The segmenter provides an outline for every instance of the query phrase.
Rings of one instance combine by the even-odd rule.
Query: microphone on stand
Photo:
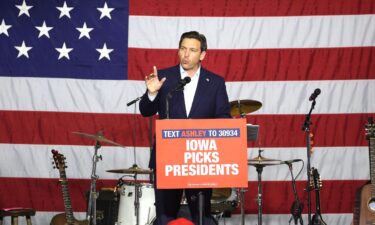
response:
[[[291,174],[292,180],[292,187],[294,195],[294,200],[292,204],[290,212],[291,212],[292,216],[289,221],[289,225],[291,222],[293,218],[295,225],[299,224],[298,223],[298,219],[300,221],[300,225],[303,225],[302,212],[304,207],[303,202],[301,202],[298,196],[296,186],[296,181],[293,174],[293,170],[292,165],[293,163],[303,161],[302,159],[294,159],[290,160],[287,160],[282,162],[282,164],[284,164],[288,165]]]
[[[141,97],[138,97],[135,99],[127,103],[127,106],[129,106],[133,104],[142,99],[143,96],[139,96]]]
[[[322,91],[318,88],[316,89],[315,89],[313,93],[311,95],[309,99],[309,101],[314,101],[318,96],[321,92]]]
[[[179,81],[177,86],[173,89],[171,90],[172,94],[174,92],[183,90],[184,86],[189,83],[191,82],[191,78],[188,76],[185,77]]]
[[[290,160],[282,161],[281,164],[287,164],[287,165],[297,162],[304,161],[301,159],[294,159]]]
[[[168,92],[167,96],[166,97],[166,119],[169,119],[169,99],[171,99],[174,92],[181,91],[183,90],[185,85],[189,83],[190,83],[191,79],[189,76],[186,76],[178,82],[178,84],[175,88]]]

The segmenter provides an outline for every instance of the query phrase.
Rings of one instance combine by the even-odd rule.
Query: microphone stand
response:
[[[179,91],[183,91],[184,90],[184,86],[191,81],[191,78],[188,76],[178,82],[178,85],[176,87],[169,91],[166,97],[166,119],[169,119],[169,99],[171,99],[174,93]]]
[[[169,119],[170,118],[169,111],[169,101],[173,96],[174,93],[179,91],[183,91],[184,89],[184,85],[186,84],[179,84],[177,87],[168,92],[167,96],[166,97],[166,119]]]
[[[301,214],[302,214],[303,207],[303,203],[301,203],[297,193],[296,186],[296,181],[294,177],[292,167],[292,163],[287,163],[288,166],[291,174],[292,180],[292,185],[294,196],[294,202],[293,202],[291,210],[292,216],[289,221],[289,225],[291,223],[292,219],[294,219],[295,225],[297,225],[299,219],[300,222],[300,225],[303,225],[303,222]]]
[[[86,217],[90,225],[96,225],[96,201],[97,197],[96,188],[96,179],[97,181],[98,177],[96,174],[96,163],[103,158],[100,154],[98,157],[97,152],[98,150],[101,146],[100,142],[96,141],[94,154],[92,159],[93,159],[92,171],[91,178],[90,190],[88,206],[87,215]],[[99,135],[103,135],[100,132]]]
[[[311,196],[310,179],[311,181],[310,175],[311,165],[310,167],[311,155],[311,133],[310,126],[312,123],[310,119],[312,111],[314,108],[316,103],[315,99],[313,99],[309,113],[305,116],[305,120],[303,125],[302,130],[305,131],[306,135],[307,147],[307,181],[306,190],[308,194],[307,204],[308,208],[308,225],[311,225],[311,216],[312,212],[311,205]]]
[[[134,215],[136,219],[136,225],[139,225],[140,203],[139,200],[141,193],[140,184],[138,184],[137,179],[137,174],[135,174],[134,179],[134,190],[135,194],[134,199]],[[138,123],[135,123],[134,128],[134,140],[133,138],[134,144],[133,153],[134,161],[133,168],[138,168],[136,154],[136,140],[137,128],[136,124]],[[128,103],[127,106],[129,106],[133,104],[142,99],[143,96],[141,96],[137,98]],[[134,107],[134,111],[135,121],[136,119],[136,104]]]
[[[166,97],[166,119],[169,119],[169,99],[171,99],[173,95],[172,93],[174,92],[173,90],[169,92],[168,93]]]
[[[201,191],[200,193],[199,191],[198,196],[198,203],[199,219],[199,223],[197,224],[202,225],[204,224],[203,220],[204,216],[203,214],[204,204],[204,197]]]
[[[153,125],[152,116],[149,117],[150,130],[149,134],[150,152],[150,156],[151,158],[151,153],[153,149],[152,140],[152,132],[153,128],[152,130]],[[140,96],[133,100],[127,103],[127,106],[129,106],[135,103],[143,98],[143,94],[142,96]],[[150,182],[153,183],[154,179],[152,174],[150,174]],[[136,107],[134,111],[135,115],[136,113]]]

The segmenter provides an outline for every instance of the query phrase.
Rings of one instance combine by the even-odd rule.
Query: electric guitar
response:
[[[320,190],[322,186],[322,182],[321,181],[320,176],[317,169],[313,167],[311,169],[311,185],[314,190],[315,190],[316,204],[316,211],[312,218],[312,225],[327,225],[324,221],[321,215],[320,204]]]
[[[87,220],[79,221],[75,219],[73,213],[71,205],[70,195],[69,194],[68,183],[66,175],[65,168],[67,168],[65,161],[65,157],[56,150],[53,149],[51,152],[52,152],[54,161],[54,168],[58,169],[60,174],[60,178],[59,180],[61,185],[63,196],[64,203],[65,213],[58,214],[53,217],[51,221],[50,225],[87,225],[89,224]]]
[[[369,142],[369,151],[370,171],[371,183],[367,184],[368,185],[363,186],[359,196],[360,196],[359,205],[360,205],[359,210],[359,224],[355,215],[354,217],[355,219],[354,224],[364,225],[375,224],[375,166],[375,125],[371,116],[368,120],[368,124],[365,125],[366,138]]]

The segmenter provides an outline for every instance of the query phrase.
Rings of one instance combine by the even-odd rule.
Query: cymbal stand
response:
[[[259,164],[255,166],[258,174],[258,194],[257,198],[258,212],[258,225],[262,225],[262,208],[263,204],[262,199],[262,176],[261,176],[263,169],[264,165]],[[261,156],[261,152],[264,150],[259,149],[258,154],[259,159]]]
[[[262,225],[262,208],[263,204],[262,199],[262,180],[261,176],[263,169],[264,166],[263,165],[259,165],[255,167],[258,174],[258,196],[257,200],[258,208],[258,225]]]
[[[96,201],[97,197],[96,188],[96,181],[99,177],[96,174],[96,165],[99,160],[103,160],[101,155],[97,156],[98,149],[102,147],[99,141],[96,141],[96,143],[94,149],[94,154],[92,160],[93,161],[92,166],[91,182],[90,187],[90,191],[88,205],[87,213],[86,217],[90,225],[96,225]],[[97,134],[100,136],[103,136],[103,133],[101,131]]]
[[[240,198],[239,201],[240,201],[241,217],[241,225],[244,225],[245,223],[245,216],[244,201],[244,192],[246,192],[247,191],[243,188],[239,188],[241,189],[238,189]],[[241,101],[239,98],[237,101],[238,106],[239,114],[241,118],[246,118],[246,113],[243,112],[241,106]]]
[[[140,205],[139,198],[140,198],[142,194],[141,191],[140,184],[138,184],[137,179],[137,174],[135,174],[134,179],[135,181],[134,186],[135,190],[134,188],[135,195],[134,198],[135,213],[136,221],[136,225],[139,225],[139,209]],[[135,164],[134,166],[136,166]]]
[[[247,191],[243,188],[240,188],[239,191],[240,198],[241,220],[241,225],[244,225],[245,223],[245,209],[244,196],[244,192],[246,192]],[[246,118],[246,113],[243,112],[241,108],[241,101],[239,98],[237,101],[239,112],[240,117],[242,118]]]

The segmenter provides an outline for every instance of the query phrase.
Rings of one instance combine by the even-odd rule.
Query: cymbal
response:
[[[251,113],[256,111],[262,107],[262,103],[258,101],[254,100],[237,100],[230,102],[231,110],[231,115],[234,116],[241,116],[244,114],[246,114]]]
[[[120,144],[115,142],[114,142],[110,140],[109,140],[103,136],[102,132],[97,132],[99,133],[95,135],[79,132],[71,132],[74,134],[81,135],[79,136],[84,137],[92,139],[100,142],[104,142],[112,145],[123,147],[125,147]]]
[[[114,173],[118,173],[133,174],[150,174],[154,171],[147,169],[143,169],[136,166],[132,166],[134,167],[131,167],[127,169],[119,169],[107,170],[106,172]]]
[[[266,158],[262,156],[258,156],[252,159],[248,160],[248,165],[257,166],[265,166],[278,165],[282,164],[282,162],[281,160],[271,159]]]

